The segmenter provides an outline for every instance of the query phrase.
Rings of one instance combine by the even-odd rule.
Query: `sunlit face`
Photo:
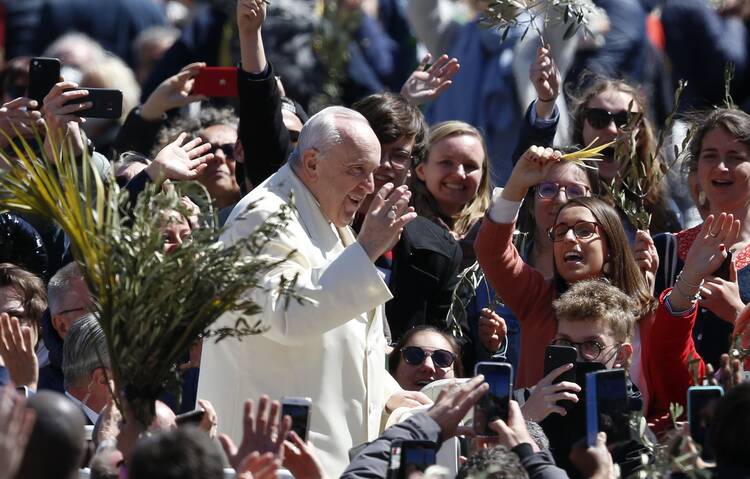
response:
[[[739,141],[723,128],[719,127],[708,132],[704,137],[702,142],[698,160],[698,180],[700,187],[705,193],[711,208],[711,212],[731,212],[740,209],[746,210],[750,202],[750,154],[746,145]]]
[[[67,288],[59,299],[59,304],[50,305],[50,313],[52,316],[52,323],[54,328],[62,339],[64,339],[74,322],[93,309],[91,294],[83,278],[79,277],[75,277],[70,280]]]
[[[621,112],[627,112],[631,102],[633,102],[632,108],[632,112],[640,112],[639,108],[632,95],[618,90],[608,89],[599,94],[594,97],[587,103],[586,107],[591,108],[602,109],[614,114]],[[584,119],[582,133],[584,146],[587,146],[596,139],[595,146],[607,143],[616,139],[621,130],[615,125],[615,121],[611,121],[604,127],[597,128],[590,123],[588,119]],[[613,150],[608,149],[604,151],[604,161],[599,163],[599,175],[605,179],[611,179],[619,172],[620,165],[614,161]]]
[[[21,329],[31,329],[32,344],[36,345],[38,338],[38,325],[35,319],[27,317],[23,302],[24,299],[18,290],[11,286],[0,287],[0,313],[7,313],[9,316],[18,318],[21,324]]]
[[[439,379],[455,377],[454,368],[455,362],[450,366],[445,368],[437,367],[434,362],[432,357],[425,355],[424,360],[421,364],[416,365],[408,364],[402,355],[399,361],[395,374],[395,378],[404,390],[420,391],[425,385]],[[437,350],[443,350],[454,352],[449,342],[439,333],[428,331],[423,331],[414,334],[404,347],[415,346],[429,352]]]
[[[482,177],[484,165],[484,150],[479,139],[475,135],[462,134],[446,137],[432,144],[426,157],[415,169],[418,178],[424,182],[427,189],[435,199],[442,213],[448,216],[452,216],[460,212],[465,206],[477,196]]]
[[[579,167],[565,162],[561,162],[552,166],[548,173],[544,178],[544,182],[554,183],[566,189],[560,188],[555,196],[549,199],[541,198],[535,191],[534,202],[534,217],[537,227],[538,237],[546,237],[547,230],[554,224],[558,213],[561,207],[568,202],[568,187],[584,187],[590,194],[591,186],[587,176]]]
[[[608,250],[601,226],[599,226],[593,214],[588,208],[577,205],[563,208],[560,212],[555,225],[565,225],[570,228],[561,240],[554,242],[553,249],[555,265],[560,276],[568,283],[601,276],[603,267],[608,255]],[[579,222],[597,223],[595,233],[590,237],[585,239],[577,238],[572,227]]]
[[[209,160],[206,168],[197,181],[205,186],[213,198],[215,198],[221,207],[225,206],[227,202],[231,203],[240,192],[235,177],[235,144],[237,140],[237,130],[229,125],[214,125],[204,129],[200,135],[204,142],[212,144],[213,159]]]
[[[595,321],[579,320],[558,320],[556,339],[562,339],[576,344],[576,347],[579,352],[577,361],[584,362],[592,360],[583,357],[581,351],[581,344],[590,341],[595,341],[601,348],[600,355],[592,361],[603,363],[607,368],[612,368],[615,362],[625,359],[620,351],[622,344],[617,342],[613,331],[611,327],[607,325],[605,320],[599,319]]]
[[[367,196],[374,192],[373,172],[379,167],[381,153],[379,141],[368,124],[356,121],[345,124],[339,119],[339,129],[344,141],[321,153],[309,149],[302,152],[309,188],[317,200],[324,215],[337,227],[343,227],[351,223],[357,211]]]

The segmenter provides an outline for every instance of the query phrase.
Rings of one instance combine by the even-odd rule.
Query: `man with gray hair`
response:
[[[281,232],[266,245],[262,254],[280,262],[263,280],[263,289],[246,291],[264,310],[256,317],[244,317],[252,325],[257,319],[267,331],[257,336],[204,343],[198,394],[214,403],[221,429],[237,442],[243,429],[242,400],[266,394],[275,398],[286,396],[309,397],[312,401],[309,436],[319,453],[322,464],[330,477],[338,477],[348,464],[348,449],[378,436],[382,417],[398,407],[419,405],[430,401],[422,394],[402,391],[385,369],[386,344],[383,329],[383,304],[392,296],[373,262],[396,243],[403,227],[417,216],[408,206],[410,194],[406,186],[387,184],[376,194],[357,239],[349,226],[365,198],[374,191],[373,171],[380,165],[380,143],[363,115],[343,107],[329,107],[314,115],[304,126],[289,162],[244,198],[232,211],[222,240],[229,245],[243,240],[273,214],[292,203],[295,210]],[[280,282],[295,278],[294,291],[308,300],[287,302],[278,292]],[[233,326],[244,313],[238,310],[220,318],[219,326]],[[232,452],[231,439],[225,437],[224,446]]]
[[[90,425],[95,424],[101,411],[108,402],[110,395],[110,387],[109,380],[112,376],[110,369],[110,360],[105,337],[96,315],[89,313],[74,323],[69,332],[64,344],[63,357],[63,367],[65,395],[82,409]]]

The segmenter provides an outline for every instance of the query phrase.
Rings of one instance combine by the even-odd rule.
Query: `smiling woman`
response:
[[[750,114],[734,109],[715,109],[697,121],[697,128],[688,148],[688,156],[684,165],[686,174],[694,177],[704,195],[708,214],[718,217],[723,213],[731,214],[742,222],[738,242],[730,248],[733,258],[727,274],[712,273],[701,290],[701,300],[693,331],[697,352],[717,369],[721,354],[726,353],[736,318],[743,306],[750,301],[750,243]],[[660,259],[660,269],[657,275],[655,293],[657,294],[674,285],[678,273],[682,270],[689,250],[698,235],[702,225],[673,234],[657,235],[654,239]]]

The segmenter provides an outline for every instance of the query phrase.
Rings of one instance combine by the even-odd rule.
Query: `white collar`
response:
[[[81,401],[73,396],[65,389],[64,393],[71,401],[78,405],[87,417],[91,422],[92,424],[96,424],[97,420],[98,420],[99,414],[90,408]]]

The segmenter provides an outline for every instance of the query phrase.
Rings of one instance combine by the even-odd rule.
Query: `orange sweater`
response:
[[[524,262],[512,242],[512,235],[515,225],[494,223],[489,217],[485,217],[474,246],[478,261],[491,285],[503,301],[513,312],[522,324],[521,343],[521,355],[514,383],[515,388],[530,387],[536,384],[543,376],[545,350],[554,338],[557,328],[557,323],[552,306],[556,294],[551,280],[546,280],[540,272]]]

